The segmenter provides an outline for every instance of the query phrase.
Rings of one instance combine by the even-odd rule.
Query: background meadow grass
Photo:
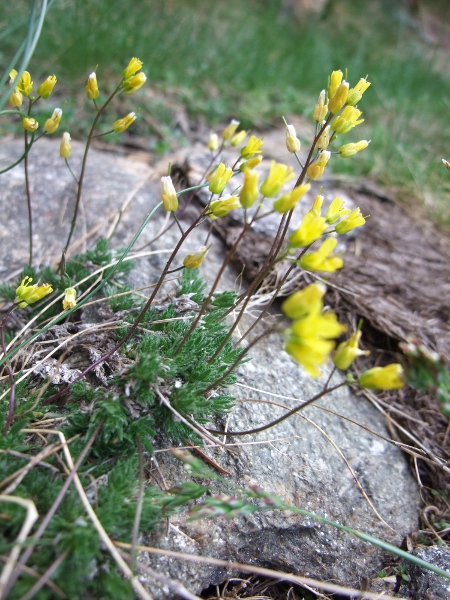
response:
[[[407,1],[371,0],[359,3],[352,0],[331,0],[323,16],[297,21],[283,9],[281,0],[135,0],[132,4],[121,0],[56,0],[48,15],[36,53],[29,68],[36,82],[50,73],[57,74],[61,102],[72,96],[65,106],[66,127],[76,136],[91,118],[84,99],[84,87],[87,74],[96,69],[101,89],[112,89],[131,56],[142,58],[148,78],[147,87],[130,101],[129,111],[140,105],[141,118],[132,131],[144,137],[154,132],[156,122],[166,141],[156,146],[161,151],[170,148],[170,139],[179,141],[170,107],[163,99],[166,94],[185,106],[192,120],[203,118],[212,128],[232,117],[240,119],[243,126],[261,129],[281,122],[281,115],[309,115],[332,69],[347,68],[351,84],[366,75],[373,84],[365,96],[363,110],[366,121],[355,134],[346,135],[345,142],[364,138],[372,140],[369,148],[354,161],[334,160],[332,167],[336,172],[360,177],[367,174],[396,190],[397,196],[413,208],[425,204],[429,215],[445,226],[450,226],[450,177],[440,160],[450,155],[450,65],[450,4],[442,0],[429,0],[422,3],[438,22],[432,37],[421,29],[422,25]],[[2,7],[3,34],[0,58],[5,64],[22,38],[31,2],[17,0]],[[148,137],[149,148],[154,148],[154,137]],[[120,110],[129,110],[125,101]]]

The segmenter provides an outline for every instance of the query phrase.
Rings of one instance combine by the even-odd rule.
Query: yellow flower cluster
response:
[[[286,351],[313,376],[318,376],[320,372],[319,368],[327,359],[336,344],[333,340],[346,330],[345,326],[339,323],[335,314],[331,311],[323,312],[323,297],[326,291],[324,285],[315,283],[293,294],[283,303],[282,308],[287,317],[293,319],[293,325],[287,330],[288,338],[286,345]]]

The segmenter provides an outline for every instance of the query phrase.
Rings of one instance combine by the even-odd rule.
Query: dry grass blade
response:
[[[10,576],[15,566],[23,544],[26,540],[28,535],[39,516],[34,503],[30,500],[18,497],[4,495],[0,495],[0,502],[10,502],[18,504],[27,510],[26,517],[23,523],[0,577],[0,600],[4,600],[6,598],[5,591]]]

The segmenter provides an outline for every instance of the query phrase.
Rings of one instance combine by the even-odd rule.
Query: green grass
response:
[[[113,76],[118,78],[132,55],[143,59],[153,94],[144,91],[132,99],[131,110],[140,102],[143,118],[137,132],[146,136],[150,130],[144,116],[149,112],[164,126],[170,124],[172,116],[159,93],[174,95],[186,105],[192,118],[203,116],[213,126],[232,117],[240,118],[244,126],[261,127],[280,119],[282,114],[309,114],[332,69],[348,68],[350,83],[367,74],[373,84],[360,104],[367,122],[344,140],[372,139],[370,147],[356,161],[333,161],[339,172],[361,175],[370,174],[381,182],[400,189],[399,194],[415,203],[422,201],[441,223],[450,225],[450,209],[447,199],[450,186],[450,176],[441,163],[441,158],[450,157],[450,132],[445,126],[450,116],[450,69],[435,47],[425,43],[400,9],[393,11],[390,1],[356,3],[352,0],[331,1],[327,12],[322,18],[299,23],[283,14],[277,0],[234,0],[212,2],[204,0],[137,0],[131,5],[118,0],[60,0],[49,13],[31,68],[35,82],[52,72],[58,75],[60,88],[67,92],[83,90],[87,74],[96,68],[101,87],[113,86]],[[5,24],[18,23],[27,14],[25,2],[20,0],[4,6],[2,18]],[[11,56],[24,30],[25,24],[3,40],[3,63]],[[431,3],[439,13],[443,24],[450,23],[450,8],[436,0]],[[80,106],[68,104],[72,119],[71,129],[76,133]]]

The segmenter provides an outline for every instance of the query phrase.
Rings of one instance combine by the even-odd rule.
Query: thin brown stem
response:
[[[268,429],[278,424],[304,408],[326,395],[347,384],[348,382],[344,381],[330,388],[326,386],[317,394],[308,400],[302,403],[277,419],[263,426],[253,429],[239,432],[235,432],[228,430],[226,432],[221,430],[207,429],[210,433],[222,435],[241,436],[257,433]]]
[[[24,132],[24,164],[25,186],[26,197],[27,201],[28,219],[28,226],[29,248],[29,255],[28,264],[31,268],[33,256],[33,249],[32,226],[32,215],[31,196],[29,176],[28,163],[28,146],[29,148],[28,132],[26,129]]]

